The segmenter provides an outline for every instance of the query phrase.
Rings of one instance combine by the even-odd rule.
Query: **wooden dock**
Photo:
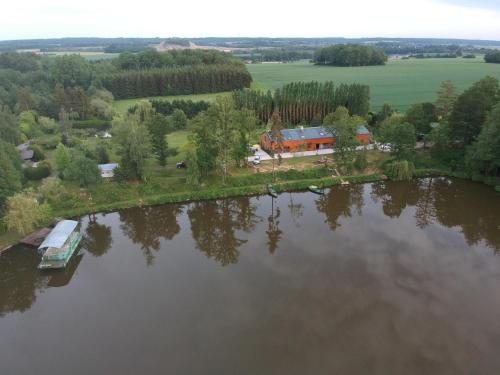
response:
[[[53,229],[48,227],[47,228],[43,228],[37,231],[36,231],[25,237],[19,241],[23,244],[31,246],[36,247],[38,248],[43,241],[51,231]]]

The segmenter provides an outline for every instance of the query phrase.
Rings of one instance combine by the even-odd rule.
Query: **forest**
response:
[[[500,63],[500,50],[492,50],[488,52],[484,55],[485,62],[490,63]]]
[[[339,106],[345,106],[350,114],[363,116],[367,114],[369,109],[369,87],[361,84],[345,84],[335,85],[332,81],[322,83],[316,82],[296,82],[284,85],[281,89],[277,89],[273,93],[246,89],[235,91],[233,97],[237,108],[246,108],[252,110],[262,122],[267,123],[274,111],[277,111],[285,125],[289,127],[302,123],[307,123],[321,124],[326,115],[332,112]]]
[[[343,66],[359,66],[384,65],[387,60],[387,57],[381,49],[367,45],[345,44],[339,44],[319,49],[315,52],[313,60],[315,64],[320,65]]]

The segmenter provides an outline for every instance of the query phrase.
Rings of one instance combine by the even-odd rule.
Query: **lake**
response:
[[[500,194],[485,185],[456,179],[431,178],[404,182],[384,182],[327,189],[323,197],[307,192],[281,193],[277,200],[267,196],[249,197],[129,209],[111,213],[86,216],[80,219],[83,242],[65,271],[37,271],[40,258],[33,249],[20,246],[0,256],[0,374],[17,374],[400,374],[500,374]]]

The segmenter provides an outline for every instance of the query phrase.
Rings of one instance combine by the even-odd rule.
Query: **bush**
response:
[[[496,185],[498,186],[495,186],[495,190],[498,192],[500,192],[500,185]]]
[[[366,169],[368,165],[368,162],[367,157],[365,152],[361,152],[357,154],[357,155],[354,162],[354,168],[360,171],[362,171]]]
[[[76,129],[94,129],[99,131],[103,131],[107,130],[111,128],[111,121],[98,119],[90,119],[88,120],[84,120],[74,121],[73,124],[73,128]]]
[[[387,173],[390,178],[396,181],[408,180],[412,180],[415,170],[415,168],[413,163],[406,160],[397,160],[387,165]]]
[[[38,190],[38,194],[41,199],[47,201],[51,203],[55,202],[59,202],[63,197],[67,195],[66,188],[62,184],[60,179],[55,177],[48,177],[43,180]]]
[[[44,149],[47,150],[52,150],[56,148],[60,141],[58,137],[53,137],[42,140],[37,140],[36,143],[38,145]]]
[[[49,176],[50,176],[51,172],[51,168],[50,164],[46,161],[43,161],[38,163],[37,167],[28,167],[24,169],[24,173],[26,178],[29,180],[40,180]]]
[[[34,152],[33,159],[35,162],[40,161],[45,159],[45,155],[41,147],[37,145],[33,145],[29,148]]]

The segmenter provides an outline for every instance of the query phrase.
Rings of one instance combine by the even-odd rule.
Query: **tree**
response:
[[[226,97],[218,96],[214,104],[209,108],[208,112],[213,114],[211,115],[215,120],[215,130],[217,138],[218,152],[218,158],[221,168],[224,183],[226,180],[230,153],[234,140],[234,133],[235,129],[234,118],[234,100],[230,97]]]
[[[145,124],[149,131],[151,138],[152,147],[153,151],[157,158],[161,166],[165,166],[168,152],[168,145],[166,136],[170,130],[170,126],[168,122],[166,117],[160,114],[154,114],[150,119],[145,122]]]
[[[364,120],[356,116],[350,116],[346,107],[338,107],[335,112],[332,113],[325,117],[324,124],[326,128],[332,135],[334,139],[334,143],[335,151],[334,156],[337,160],[338,164],[343,168],[345,172],[350,173],[352,170],[354,154],[357,146],[359,143],[356,137],[358,127]]]
[[[437,115],[442,119],[446,120],[449,116],[452,110],[457,97],[455,85],[449,79],[445,81],[441,82],[440,88],[437,94],[438,96],[435,103],[436,111]]]
[[[186,158],[187,169],[186,172],[186,183],[191,186],[195,187],[195,186],[199,185],[201,177],[200,169],[199,168],[197,159],[197,155],[195,152],[189,151]]]
[[[405,121],[413,125],[418,136],[429,134],[431,131],[431,123],[437,121],[438,119],[435,106],[431,103],[418,103],[411,106],[408,110],[405,115]]]
[[[170,117],[170,121],[173,128],[173,129],[178,130],[185,129],[187,125],[187,117],[183,110],[181,109],[175,109]]]
[[[151,152],[151,139],[147,127],[140,123],[138,115],[132,114],[128,114],[126,117],[118,116],[113,120],[112,129],[120,146],[121,162],[121,166],[126,172],[129,178],[134,178],[145,179],[145,168],[147,159]]]
[[[92,76],[90,63],[80,55],[76,54],[71,54],[69,55],[57,56],[53,61],[51,73],[56,81],[66,87],[80,86],[86,88],[90,86]]]
[[[27,190],[27,191],[19,193],[11,197],[7,201],[7,212],[5,216],[5,220],[8,229],[14,231],[23,236],[33,231],[38,224],[47,218],[47,210],[50,206],[46,205],[42,207],[37,200],[32,190]]]
[[[22,173],[21,160],[19,157],[17,152],[13,146],[1,140],[0,141],[0,211],[8,197],[20,190],[22,186]]]
[[[404,118],[397,115],[393,115],[387,119],[381,124],[380,131],[380,138],[382,142],[389,143],[391,144],[391,151],[393,155],[395,155],[397,160],[413,160],[416,142],[415,129],[411,124],[404,122]]]
[[[55,177],[48,177],[43,179],[41,184],[38,190],[38,194],[41,199],[50,203],[57,202],[61,200],[67,193],[67,192],[60,179]]]
[[[488,176],[500,177],[500,104],[496,104],[496,105],[488,116],[487,120],[475,142],[467,149],[466,158],[466,165],[470,173],[475,174],[480,174]]]
[[[7,106],[2,106],[0,103],[0,139],[4,141],[12,144],[16,144],[20,143],[21,139],[21,134],[19,128],[18,120],[14,114],[10,110]]]
[[[283,136],[282,131],[284,128],[279,113],[275,111],[271,118],[271,136],[276,145],[273,150],[268,150],[271,155],[272,159],[272,166],[273,182],[275,179],[275,159],[274,154],[277,149],[280,154],[284,150],[283,141]]]
[[[37,125],[35,113],[32,111],[24,111],[19,114],[19,128],[22,133],[28,138],[34,138],[39,132]]]
[[[88,158],[80,151],[71,151],[71,160],[69,164],[64,173],[64,177],[68,180],[76,183],[81,186],[87,186],[99,182],[101,177],[99,169],[96,162],[92,159]]]
[[[468,89],[461,94],[456,101],[450,116],[449,122],[452,133],[452,139],[462,142],[464,146],[470,145],[479,134],[482,126],[486,119],[487,114],[495,104],[499,101],[500,97],[499,81],[495,78],[488,76],[476,82]]]
[[[110,162],[110,160],[106,145],[101,143],[96,146],[95,153],[97,160],[99,164],[106,164]]]
[[[60,176],[63,176],[71,161],[71,155],[69,150],[66,146],[61,143],[60,142],[56,148],[55,153],[56,166]]]
[[[215,120],[206,111],[202,111],[190,122],[193,129],[193,134],[192,139],[195,145],[196,161],[201,177],[205,177],[216,168],[218,152],[217,136],[215,132],[213,124]]]

